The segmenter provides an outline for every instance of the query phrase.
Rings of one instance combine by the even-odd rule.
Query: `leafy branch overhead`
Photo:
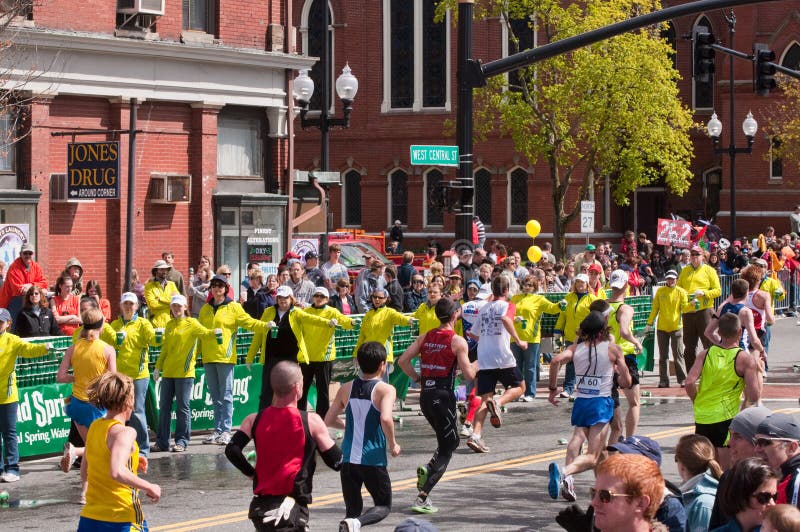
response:
[[[587,199],[590,189],[607,176],[611,179],[613,198],[619,204],[628,204],[633,190],[662,180],[675,195],[688,191],[692,175],[689,169],[692,152],[689,130],[693,127],[691,112],[681,101],[676,83],[680,76],[672,64],[673,50],[662,36],[662,27],[651,27],[640,31],[624,34],[527,67],[512,75],[495,78],[475,95],[474,127],[479,138],[498,133],[512,138],[517,151],[534,164],[546,164],[552,187],[556,248],[563,255],[566,226],[578,213],[580,199]],[[540,45],[573,36],[660,8],[659,2],[651,0],[590,0],[578,3],[567,3],[550,0],[485,0],[475,9],[485,17],[499,18],[507,31],[510,54],[525,49],[521,44]],[[439,7],[455,8],[444,1]]]

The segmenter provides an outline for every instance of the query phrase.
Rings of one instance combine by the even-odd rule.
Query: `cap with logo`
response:
[[[634,435],[629,437],[622,441],[608,446],[607,449],[617,451],[623,454],[636,454],[644,456],[653,460],[660,466],[662,458],[659,444],[650,438],[643,436]]]
[[[758,425],[757,434],[772,438],[776,438],[800,441],[800,417],[784,413],[773,413]]]
[[[618,269],[618,270],[613,271],[610,277],[609,284],[611,288],[618,289],[624,288],[628,282],[628,274],[623,270]]]
[[[276,297],[282,297],[284,298],[289,297],[293,297],[293,292],[291,288],[287,286],[283,285],[285,286],[280,286],[276,291]]]

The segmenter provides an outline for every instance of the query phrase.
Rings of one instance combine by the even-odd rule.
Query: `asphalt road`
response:
[[[447,473],[430,496],[440,512],[424,517],[444,531],[455,530],[561,530],[553,518],[567,503],[550,499],[546,492],[548,462],[563,462],[565,446],[557,442],[570,436],[570,404],[565,402],[556,408],[548,403],[542,382],[535,402],[510,404],[501,429],[487,427],[483,435],[492,452],[478,455],[463,445],[457,450]],[[252,493],[250,482],[226,461],[221,447],[200,445],[200,437],[195,437],[187,453],[180,455],[165,453],[152,455],[147,478],[162,485],[162,500],[157,504],[144,503],[144,511],[152,531],[182,531],[199,530],[236,531],[252,529],[245,513]],[[65,475],[57,470],[57,458],[22,463],[22,481],[0,487],[10,491],[9,508],[0,508],[0,521],[5,529],[62,531],[76,529],[80,507],[76,502],[80,483],[77,470]],[[413,514],[409,508],[416,494],[416,466],[427,462],[436,444],[432,432],[410,397],[411,411],[399,412],[403,422],[397,424],[397,436],[402,448],[401,456],[390,460],[389,469],[393,484],[393,510],[388,518],[369,530],[388,531]],[[663,455],[662,470],[666,478],[679,482],[673,454],[678,437],[693,430],[691,405],[680,388],[657,390],[657,375],[648,372],[643,380],[643,388],[654,395],[644,399],[639,433],[653,437],[661,444]],[[800,362],[795,345],[800,338],[800,329],[793,318],[783,318],[775,325],[770,358],[770,372],[765,394],[767,407],[797,413],[800,394],[800,373],[793,373],[792,365]],[[344,514],[338,475],[319,462],[314,481],[314,503],[311,510],[311,529],[323,531],[335,530]],[[578,503],[586,506],[593,475],[589,471],[576,477]],[[365,505],[371,504],[367,495]]]

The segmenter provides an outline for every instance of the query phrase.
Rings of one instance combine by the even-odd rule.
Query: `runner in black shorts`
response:
[[[729,431],[729,427],[733,419],[728,419],[717,423],[703,424],[695,423],[695,434],[701,435],[706,437],[713,443],[715,447],[720,448],[724,447],[727,442]]]
[[[428,464],[417,467],[417,486],[419,493],[411,509],[419,513],[433,513],[438,510],[431,504],[429,493],[445,472],[453,453],[459,443],[458,426],[456,420],[456,398],[453,390],[456,367],[460,368],[466,380],[474,379],[478,364],[469,362],[467,341],[454,332],[454,325],[460,311],[458,304],[449,299],[443,298],[437,302],[435,309],[437,318],[441,321],[441,326],[417,338],[398,360],[399,367],[414,381],[421,384],[420,404],[422,412],[436,433],[437,448]],[[421,376],[413,368],[412,359],[419,355]]]

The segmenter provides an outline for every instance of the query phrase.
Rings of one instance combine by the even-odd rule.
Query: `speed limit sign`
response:
[[[585,233],[587,234],[594,233],[594,216],[595,206],[593,201],[581,201],[580,222],[580,233]]]

